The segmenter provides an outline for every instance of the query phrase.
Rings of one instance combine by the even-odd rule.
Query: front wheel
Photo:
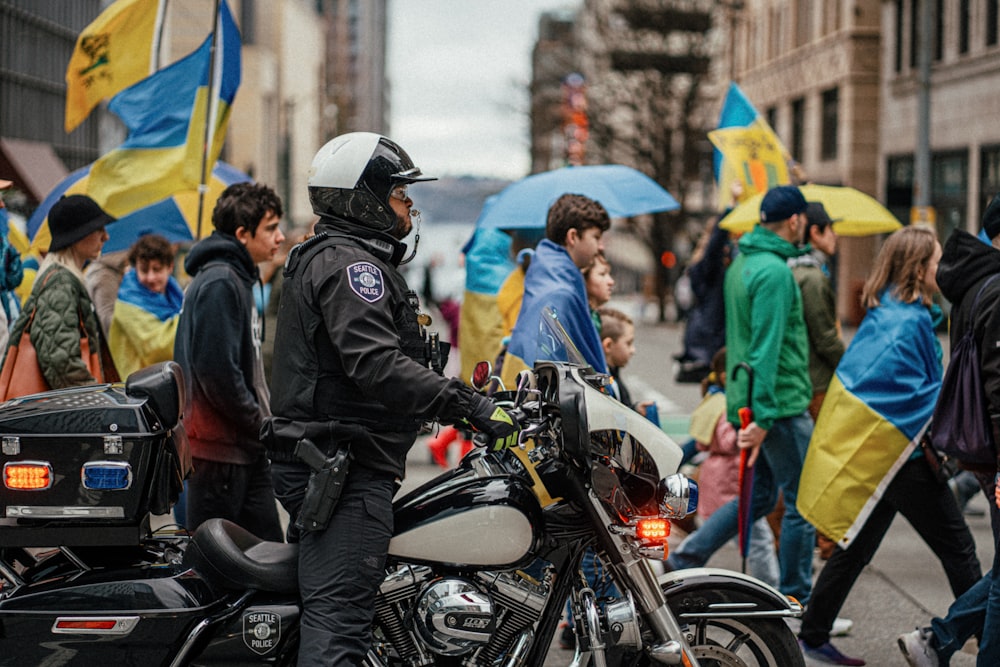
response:
[[[804,667],[805,663],[794,634],[781,618],[745,618],[708,618],[691,621],[684,627],[686,639],[700,667]],[[656,664],[644,653],[609,654],[608,664],[618,667],[651,667]]]
[[[784,620],[777,618],[748,618],[716,618],[700,619],[689,623],[686,629],[686,638],[701,667],[804,667],[804,661],[795,636]]]

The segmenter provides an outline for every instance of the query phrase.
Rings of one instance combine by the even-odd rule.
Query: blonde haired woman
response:
[[[48,214],[48,223],[52,239],[46,256],[40,266],[30,295],[11,332],[11,341],[18,341],[34,311],[29,334],[36,351],[40,369],[50,389],[90,384],[110,379],[114,369],[102,367],[95,378],[81,356],[82,321],[90,351],[101,351],[101,332],[94,306],[84,284],[82,271],[86,263],[97,259],[108,236],[104,226],[115,220],[87,195],[69,195],[57,201]]]
[[[815,583],[802,620],[800,642],[805,656],[838,665],[865,665],[864,660],[843,655],[829,641],[832,624],[863,568],[870,562],[897,513],[902,514],[939,559],[956,598],[978,581],[981,573],[974,542],[951,490],[932,471],[919,444],[936,402],[942,379],[942,349],[934,331],[943,314],[932,299],[938,290],[936,272],[943,251],[931,227],[906,227],[892,234],[883,245],[861,297],[868,312],[837,367],[814,430],[800,480],[797,508],[817,529],[839,543]]]

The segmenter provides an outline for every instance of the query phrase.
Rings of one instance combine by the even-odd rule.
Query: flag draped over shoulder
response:
[[[106,99],[146,77],[156,68],[155,61],[159,45],[159,34],[165,6],[164,0],[119,0],[111,5],[80,33],[68,65],[65,77],[67,87],[64,128],[68,134],[81,123],[101,100]]]
[[[108,343],[116,368],[123,378],[138,370],[157,362],[172,360],[174,342],[179,316],[183,301],[183,291],[178,282],[171,276],[168,281],[166,290],[162,294],[151,291],[140,283],[135,270],[129,270],[123,278],[115,305],[108,338]]]
[[[837,368],[816,423],[800,479],[797,504],[800,513],[822,533],[845,548],[849,546],[898,470],[911,456],[932,415],[941,384],[940,347],[933,332],[932,318],[927,308],[919,303],[903,304],[886,292],[881,297],[882,305],[869,311]]]
[[[790,182],[787,165],[789,154],[776,134],[766,121],[757,111],[735,83],[731,83],[721,111],[717,130],[708,133],[709,140],[715,145],[714,165],[720,209],[728,207],[732,183],[736,181],[741,182],[746,196],[763,193],[772,187]]]
[[[95,162],[90,169],[88,193],[107,211],[118,218],[163,199],[180,190],[196,188],[201,181],[206,122],[209,128],[207,165],[214,165],[221,150],[232,104],[241,78],[239,33],[227,4],[222,2],[213,64],[211,35],[195,52],[121,92],[112,99],[109,109],[119,116],[128,128],[128,137],[123,144]]]

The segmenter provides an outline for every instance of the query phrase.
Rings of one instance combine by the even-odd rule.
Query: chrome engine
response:
[[[506,572],[478,572],[470,578],[438,576],[430,567],[406,565],[396,570],[383,581],[376,602],[377,641],[384,640],[405,663],[414,667],[435,664],[434,656],[464,656],[463,665],[491,665],[502,655],[530,643],[532,628],[544,606],[547,592],[545,586],[519,574]]]

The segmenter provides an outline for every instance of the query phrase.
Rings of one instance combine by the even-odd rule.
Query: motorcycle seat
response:
[[[208,582],[225,590],[242,591],[249,589],[280,593],[298,593],[297,571],[298,555],[298,545],[264,541],[231,521],[216,518],[205,521],[193,535],[183,557],[183,564],[201,574]]]

